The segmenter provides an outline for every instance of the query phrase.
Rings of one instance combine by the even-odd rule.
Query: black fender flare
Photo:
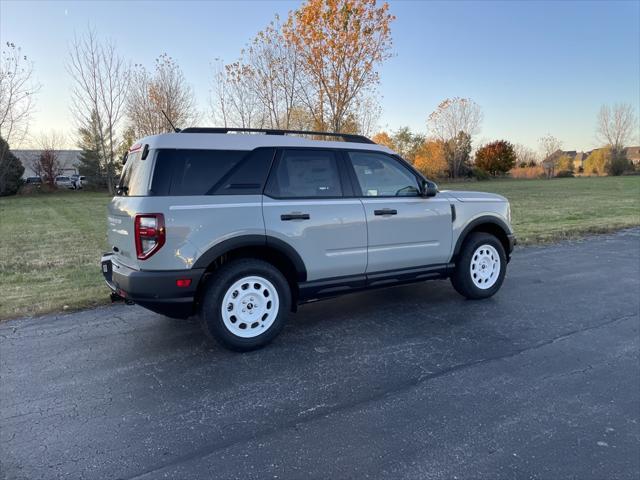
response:
[[[216,259],[222,255],[238,248],[257,247],[267,247],[272,249],[287,257],[291,262],[295,269],[298,282],[306,281],[307,277],[306,267],[302,259],[296,250],[289,244],[282,240],[271,236],[265,235],[251,234],[253,235],[242,235],[230,238],[216,244],[203,253],[192,266],[193,269],[200,268],[207,268]]]
[[[453,253],[453,259],[455,259],[459,253],[465,240],[469,233],[479,226],[489,224],[499,227],[503,232],[508,243],[510,237],[513,237],[513,233],[507,223],[498,217],[490,215],[484,215],[473,220],[467,224],[458,237]],[[510,248],[505,247],[508,258],[510,254]]]

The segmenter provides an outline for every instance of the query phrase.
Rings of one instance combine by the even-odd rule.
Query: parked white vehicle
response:
[[[391,150],[359,135],[269,130],[249,131],[221,128],[188,128],[181,132],[146,137],[131,148],[108,214],[108,239],[111,251],[102,257],[102,271],[113,294],[157,312],[180,318],[199,313],[204,331],[231,349],[248,350],[267,344],[282,330],[288,311],[295,310],[297,304],[360,290],[439,278],[450,278],[456,291],[470,299],[489,298],[500,289],[515,239],[510,223],[510,206],[503,196],[479,192],[438,191],[438,187]],[[317,141],[309,138],[336,137],[344,141]],[[308,138],[287,136],[302,133]]]
[[[75,174],[70,176],[70,178],[74,185],[75,189],[82,189],[84,186],[85,178],[87,177],[77,174]]]
[[[72,179],[68,176],[56,176],[55,181],[55,186],[59,188],[62,188],[75,189],[75,185]]]

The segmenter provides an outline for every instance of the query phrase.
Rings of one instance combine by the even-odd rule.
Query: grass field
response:
[[[0,302],[0,319],[79,308],[108,302],[108,291],[103,282],[98,263],[101,253],[107,250],[106,239],[106,208],[109,198],[106,194],[85,192],[60,192],[62,193],[0,198],[0,284],[2,295]],[[469,183],[441,184],[439,188],[478,190],[502,194],[511,200],[514,227],[520,243],[534,243],[572,237],[591,232],[603,232],[640,224],[640,176],[632,177],[618,177],[541,180],[507,180]]]
[[[106,249],[106,206],[110,198],[104,193],[69,192],[0,198],[0,282],[2,294],[0,301],[0,319],[61,310],[66,306],[73,309],[103,303],[108,299],[108,292],[105,288],[98,263],[100,256]]]

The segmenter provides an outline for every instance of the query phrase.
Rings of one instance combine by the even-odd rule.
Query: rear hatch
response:
[[[134,223],[136,214],[141,212],[142,203],[148,193],[151,168],[151,153],[145,160],[141,160],[141,149],[137,144],[128,155],[117,189],[117,194],[111,201],[108,207],[107,226],[108,230],[107,235],[109,248],[119,263],[135,269],[139,269],[139,262],[137,258],[134,234],[135,230]]]

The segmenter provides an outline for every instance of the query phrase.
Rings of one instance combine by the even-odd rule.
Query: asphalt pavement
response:
[[[74,313],[8,321],[0,324],[0,479],[153,479],[168,478],[309,479],[373,478],[390,479],[640,479],[640,228],[627,231],[541,247],[516,248],[501,292],[486,301],[469,301],[456,294],[448,281],[437,281],[346,296],[301,307],[275,342],[265,349],[241,355],[207,342],[195,320],[172,320],[134,306],[117,305]]]

